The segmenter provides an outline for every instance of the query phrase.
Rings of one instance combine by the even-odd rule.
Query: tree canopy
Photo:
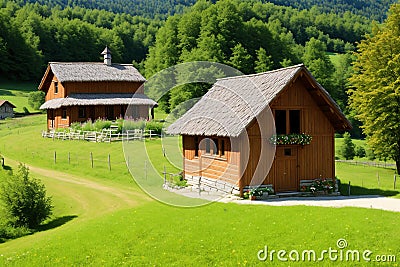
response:
[[[368,144],[373,150],[374,154],[381,158],[390,158],[396,161],[397,167],[397,172],[400,173],[400,61],[400,4],[395,4],[390,9],[388,18],[383,25],[375,25],[372,34],[368,35],[358,46],[358,51],[356,60],[354,66],[354,75],[350,78],[354,88],[350,90],[350,106],[357,113],[356,117],[363,123],[362,128],[368,139]]]

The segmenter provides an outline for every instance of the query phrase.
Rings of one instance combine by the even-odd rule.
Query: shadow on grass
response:
[[[400,194],[400,191],[396,190],[386,190],[375,188],[367,188],[359,186],[355,186],[351,185],[350,190],[351,195],[377,195],[384,196],[388,197],[393,196]],[[346,184],[341,184],[340,189],[340,194],[344,196],[348,196],[349,194],[348,189],[348,185]]]
[[[7,171],[12,171],[12,167],[7,165],[5,165],[1,167],[3,168],[3,169]]]
[[[63,225],[72,220],[78,217],[77,215],[67,215],[69,216],[64,216],[56,218],[52,220],[45,224],[41,225],[37,228],[37,231],[44,231],[56,228]]]
[[[9,241],[20,238],[21,237],[31,235],[37,232],[45,231],[48,230],[56,228],[65,224],[73,219],[79,217],[76,215],[70,215],[68,216],[64,216],[54,219],[43,225],[41,225],[36,229],[30,229],[23,227],[17,227],[15,228],[11,226],[6,226],[5,228],[0,225],[0,244]]]

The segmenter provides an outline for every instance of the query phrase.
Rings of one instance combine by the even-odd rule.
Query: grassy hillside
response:
[[[31,82],[20,82],[0,80],[0,99],[4,99],[9,101],[17,107],[13,110],[20,113],[24,112],[23,107],[27,107],[30,112],[36,112],[39,110],[35,110],[28,105],[28,99],[29,93],[37,90],[37,85]]]
[[[45,115],[38,115],[7,121],[0,124],[0,152],[7,157],[6,165],[14,169],[18,160],[31,164],[31,173],[45,182],[49,194],[53,196],[55,208],[54,217],[35,234],[0,244],[0,266],[69,266],[73,265],[112,266],[118,265],[139,266],[157,265],[166,266],[252,266],[269,263],[257,260],[257,253],[267,245],[270,250],[314,250],[319,252],[330,247],[336,249],[336,241],[341,238],[347,239],[349,249],[372,250],[374,256],[380,254],[400,255],[400,237],[397,233],[397,225],[400,218],[399,213],[357,208],[326,208],[299,206],[291,207],[280,207],[216,203],[198,208],[179,208],[154,201],[139,189],[128,172],[124,161],[121,143],[102,144],[83,141],[60,141],[40,138],[40,131],[45,128]],[[363,176],[359,166],[344,165],[344,168],[338,168],[338,176],[344,180]],[[152,140],[147,144],[154,156],[161,158],[158,165],[163,164],[160,140]],[[332,262],[327,257],[321,262],[297,262],[294,266],[332,266]],[[364,186],[374,188],[374,169],[364,168],[370,175],[364,174]],[[115,164],[110,172],[106,162],[108,153]],[[95,163],[92,170],[88,157],[88,152],[93,152]],[[286,267],[289,262],[279,262],[275,256],[272,264]],[[334,266],[348,266],[349,262],[336,260]],[[365,266],[365,262],[351,262],[351,266]],[[57,163],[54,163],[54,151],[57,151]],[[399,266],[392,261],[385,266]],[[68,164],[68,151],[72,161]],[[387,183],[382,183],[382,187],[390,187]]]

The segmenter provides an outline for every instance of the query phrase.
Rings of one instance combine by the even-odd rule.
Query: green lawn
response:
[[[31,112],[36,112],[39,110],[35,110],[28,105],[28,96],[30,92],[38,90],[36,85],[31,82],[18,82],[12,81],[12,82],[0,80],[0,99],[4,99],[9,101],[17,107],[13,110],[20,113],[24,112],[23,107],[25,107]]]
[[[160,266],[249,266],[270,264],[272,262],[259,262],[256,253],[267,245],[270,250],[314,250],[318,253],[330,247],[337,249],[336,242],[339,238],[347,239],[349,249],[374,251],[372,255],[385,254],[400,256],[400,238],[397,227],[400,217],[399,213],[361,208],[329,208],[300,206],[280,207],[216,203],[196,208],[179,208],[154,201],[141,191],[130,175],[125,162],[121,143],[92,143],[84,141],[61,141],[42,138],[39,133],[45,126],[45,116],[37,115],[0,123],[0,152],[6,157],[32,164],[32,175],[43,180],[49,193],[54,198],[55,214],[43,230],[32,235],[0,244],[0,266],[69,266],[73,265],[112,266],[118,265],[137,266],[155,265]],[[375,188],[375,169],[344,164],[337,167],[337,175],[345,182],[349,180],[355,185],[361,181],[366,188]],[[168,172],[178,171],[162,155],[161,140],[151,140],[141,145],[146,147],[158,175],[165,164]],[[349,266],[349,262],[332,262],[327,259],[321,262],[280,262],[275,258],[272,264],[283,266]],[[390,188],[390,182],[386,180],[385,169],[379,169],[381,177],[381,187],[385,190]],[[140,177],[144,175],[143,165],[138,164],[134,174]],[[107,155],[111,155],[112,169],[108,169]],[[365,266],[365,261],[350,263],[350,265]],[[95,158],[93,170],[90,161],[90,151]],[[16,162],[9,160],[5,163],[15,168]],[[383,266],[399,266],[392,262]],[[54,150],[57,156],[54,164]],[[136,157],[143,159],[139,152]],[[68,164],[68,151],[71,156]],[[378,263],[370,263],[372,267]]]

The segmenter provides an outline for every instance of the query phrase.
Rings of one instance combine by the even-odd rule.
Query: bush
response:
[[[13,239],[27,235],[32,233],[33,232],[29,229],[25,227],[13,227],[8,223],[1,223],[0,221],[0,243],[2,243],[10,239]]]
[[[146,123],[145,129],[149,131],[150,130],[154,133],[156,133],[160,135],[161,135],[162,130],[163,126],[163,123],[154,121],[150,121]]]
[[[95,131],[95,128],[92,122],[90,121],[86,122],[84,125],[83,123],[82,130],[85,131]]]
[[[124,131],[129,130],[139,129],[144,130],[146,126],[146,124],[144,120],[136,120],[138,121],[130,120],[125,120],[123,123],[123,129]]]
[[[355,154],[355,147],[354,143],[353,143],[349,133],[347,132],[343,135],[344,137],[344,141],[342,146],[341,147],[341,154],[346,160],[350,160],[354,158]]]
[[[71,122],[70,128],[75,131],[80,131],[82,130],[82,126],[80,122],[73,122],[72,124]]]
[[[365,147],[360,146],[356,146],[355,149],[355,155],[360,158],[362,158],[366,156],[366,152],[364,148]]]
[[[36,110],[38,110],[40,107],[45,101],[45,93],[42,91],[37,91],[29,93],[28,100],[28,102],[29,106]]]
[[[376,159],[376,156],[372,149],[367,149],[366,152],[366,157],[369,158],[367,159],[372,161]]]
[[[102,131],[103,129],[107,129],[111,127],[112,123],[111,121],[104,120],[98,119],[98,121],[97,119],[93,125],[97,132],[98,131]]]
[[[46,219],[52,214],[51,198],[46,196],[46,190],[44,185],[37,179],[29,177],[29,169],[24,164],[20,164],[18,168],[18,174],[10,175],[8,178],[1,186],[2,193],[0,196],[8,222],[17,227],[26,227],[30,229],[35,229]]]

